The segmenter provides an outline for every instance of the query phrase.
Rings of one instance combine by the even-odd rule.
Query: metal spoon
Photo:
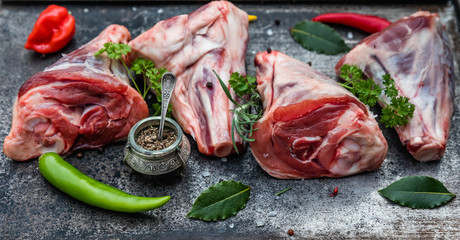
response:
[[[161,114],[160,124],[159,135],[158,139],[161,141],[163,140],[163,136],[164,124],[171,96],[176,83],[176,76],[173,74],[169,72],[162,74],[161,82],[162,92]]]

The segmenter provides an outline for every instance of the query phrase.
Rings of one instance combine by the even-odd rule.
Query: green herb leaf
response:
[[[105,52],[107,53],[107,55],[110,59],[114,59],[118,60],[122,59],[123,54],[124,55],[127,55],[130,51],[131,53],[131,48],[129,45],[122,43],[118,43],[108,42],[106,43],[105,43],[103,48],[102,48],[98,51],[95,54],[96,57]]]
[[[153,62],[149,60],[147,60],[143,58],[137,58],[132,62],[131,66],[131,70],[135,72],[136,74],[140,75],[144,74],[150,69],[154,68],[155,66]]]
[[[145,95],[143,95],[136,83],[136,82],[131,73],[127,65],[123,59],[122,56],[127,54],[131,52],[131,48],[129,45],[122,43],[118,43],[108,42],[103,45],[103,48],[99,49],[95,54],[94,56],[97,57],[105,52],[107,53],[107,57],[108,57],[115,60],[120,60],[125,68],[128,74],[130,79],[135,87],[135,88],[145,99]],[[144,94],[145,92],[145,86],[144,88]]]
[[[433,178],[425,176],[411,176],[400,179],[387,187],[378,191],[384,197],[400,205],[412,208],[434,208],[443,205],[456,196],[456,195],[449,192],[441,182]]]
[[[354,86],[352,93],[358,96],[359,99],[363,102],[370,106],[374,106],[377,102],[382,92],[382,88],[378,85],[370,78],[369,79],[356,82],[353,86]]]
[[[237,212],[245,207],[247,201],[250,195],[250,187],[245,185],[240,182],[230,180],[220,182],[203,191],[199,197],[195,201],[190,211],[187,215],[187,217],[196,218],[207,221],[212,221],[223,220],[229,217],[236,215]]]
[[[231,128],[232,129],[231,136],[234,148],[237,154],[239,154],[235,141],[235,136],[234,134],[235,130],[242,139],[251,142],[255,140],[250,138],[250,137],[255,130],[252,125],[262,117],[262,101],[260,95],[257,90],[256,79],[255,77],[249,76],[243,77],[237,72],[232,73],[229,82],[231,87],[240,99],[246,103],[240,105],[231,95],[230,91],[217,73],[213,70],[214,73],[218,79],[223,90],[231,102],[237,106],[236,108],[232,110],[234,113]],[[244,98],[245,96],[249,96],[249,101]],[[253,114],[254,111],[257,114]]]
[[[292,187],[288,187],[275,194],[277,196],[278,196],[292,189]]]
[[[398,91],[395,85],[394,80],[395,79],[392,79],[390,74],[386,73],[387,74],[383,75],[383,84],[385,87],[384,92],[385,90],[385,96],[386,94],[389,98],[393,98],[397,96],[398,96]]]
[[[233,72],[230,77],[229,83],[232,88],[239,97],[242,98],[246,95],[250,94],[256,90],[257,85],[255,84],[256,80],[256,78],[251,76],[244,77],[237,72]]]
[[[330,55],[345,52],[351,50],[345,43],[341,36],[332,28],[324,24],[319,22],[305,21],[301,21],[295,25],[295,27],[290,30],[292,38],[297,42],[303,47],[309,50]]]
[[[372,107],[379,101],[385,105],[382,109],[382,114],[380,120],[386,127],[402,126],[406,125],[413,116],[413,113],[416,106],[409,102],[409,98],[398,95],[398,91],[395,85],[395,81],[391,77],[389,73],[382,76],[383,80],[382,82],[383,88],[372,80],[371,78],[365,79],[362,70],[355,65],[348,65],[346,64],[341,67],[340,77],[346,82],[340,84],[356,96],[365,104]],[[390,101],[390,103],[386,102],[380,97],[384,93]]]
[[[239,106],[239,105],[232,97],[229,90],[223,81],[217,73],[213,70],[214,73],[218,79],[221,86],[223,90],[227,97],[234,105]]]
[[[139,75],[143,75],[145,80],[149,81],[151,83],[149,87],[150,87],[155,91],[157,98],[158,101],[161,102],[161,85],[160,81],[163,74],[167,72],[170,72],[165,68],[161,68],[159,69],[155,68],[155,64],[151,61],[143,58],[136,58],[133,62],[131,66],[131,70],[135,72],[135,73]]]
[[[120,60],[127,71],[130,79],[133,83],[134,86],[141,96],[145,99],[149,90],[153,89],[155,93],[157,102],[152,105],[154,114],[152,116],[156,116],[161,114],[161,104],[162,100],[161,93],[161,78],[164,73],[169,71],[165,68],[157,69],[152,61],[142,58],[138,58],[133,61],[129,69],[127,65],[123,59],[123,56],[131,52],[131,48],[128,44],[120,43],[107,42],[101,49],[96,52],[94,56],[96,57],[106,52],[108,57],[115,60]],[[140,75],[143,77],[144,87],[142,92],[139,87],[138,87],[134,78],[131,73],[132,70],[136,75]],[[166,116],[171,117],[172,108],[170,103],[168,108]],[[147,81],[151,82],[147,87]]]
[[[160,82],[162,77],[164,73],[169,72],[165,67],[159,69],[155,68],[151,68],[146,71],[146,75],[150,80],[150,82]],[[159,91],[160,90],[159,92],[161,92],[161,89],[160,87]],[[161,85],[159,86],[161,87]]]
[[[138,58],[133,61],[131,68],[136,74],[144,76],[144,82],[149,81],[150,83],[148,87],[144,86],[144,91],[143,96],[146,97],[148,89],[152,89],[155,93],[156,98],[157,102],[152,105],[153,109],[153,116],[157,116],[161,114],[161,104],[162,100],[161,93],[161,78],[163,74],[170,71],[163,67],[159,69],[155,68],[155,64],[151,61],[143,58]],[[172,110],[171,105],[168,105],[167,117],[171,117]]]
[[[161,114],[161,103],[157,102],[155,103],[153,103],[152,106],[153,112],[152,116],[160,116]],[[166,114],[166,116],[171,118],[172,114],[172,104],[169,104],[168,107]]]

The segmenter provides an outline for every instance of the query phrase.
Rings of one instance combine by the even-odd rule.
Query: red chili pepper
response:
[[[338,193],[338,187],[335,187],[335,188],[331,194],[330,193],[330,197],[333,197],[337,195]]]
[[[318,16],[312,19],[312,21],[317,21],[325,23],[333,23],[340,24],[356,28],[364,31],[369,33],[373,33],[378,32],[382,30],[392,23],[386,19],[372,15],[368,15],[353,13],[327,13]]]
[[[74,18],[65,7],[54,5],[49,6],[41,13],[36,22],[32,31],[28,37],[28,38],[24,48],[34,50],[37,52],[44,54],[50,53],[58,51],[68,44],[74,35],[75,33],[75,20]]]

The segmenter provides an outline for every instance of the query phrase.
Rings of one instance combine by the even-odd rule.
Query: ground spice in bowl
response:
[[[177,137],[175,131],[165,126],[163,133],[163,139],[161,142],[158,138],[159,134],[159,126],[148,126],[140,131],[137,135],[135,140],[138,145],[147,150],[154,151],[164,149],[172,145],[176,141]]]

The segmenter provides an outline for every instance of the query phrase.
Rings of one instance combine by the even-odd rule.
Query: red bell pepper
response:
[[[387,27],[391,22],[386,19],[382,18],[372,15],[367,15],[355,13],[327,13],[318,16],[312,19],[312,21],[317,21],[325,23],[333,23],[340,24],[356,28],[364,31],[369,33],[373,33],[378,32]]]
[[[45,54],[59,51],[68,44],[75,34],[75,20],[74,18],[65,7],[54,5],[49,6],[41,13],[36,22],[32,31],[28,37],[27,41],[24,47],[40,53]]]

